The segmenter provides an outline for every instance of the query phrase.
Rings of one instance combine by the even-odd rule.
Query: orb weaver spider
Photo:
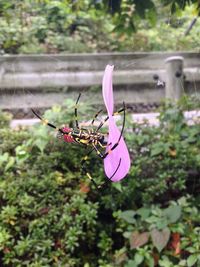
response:
[[[102,186],[97,185],[95,181],[92,177],[90,173],[86,170],[85,165],[89,155],[94,151],[101,159],[105,159],[118,145],[121,139],[124,130],[125,122],[125,105],[123,102],[123,107],[119,111],[114,113],[113,116],[117,115],[123,111],[123,122],[122,127],[119,138],[115,144],[108,144],[106,140],[107,134],[101,133],[99,131],[109,118],[108,116],[102,121],[99,124],[95,129],[94,124],[95,120],[102,111],[103,110],[99,110],[95,115],[91,122],[92,129],[89,129],[80,127],[78,120],[78,103],[82,93],[79,93],[74,109],[75,121],[75,128],[70,128],[66,126],[60,128],[51,123],[47,120],[42,118],[34,109],[31,109],[33,113],[37,118],[41,120],[43,124],[47,125],[52,128],[54,128],[57,132],[57,137],[63,139],[64,142],[71,143],[76,143],[85,147],[85,148],[90,147],[91,149],[83,158],[81,162],[81,168],[94,185],[98,188]],[[121,163],[121,159],[120,159],[116,169],[112,176],[107,179],[111,180],[118,170]],[[100,152],[104,149],[109,146],[109,149],[105,152]]]

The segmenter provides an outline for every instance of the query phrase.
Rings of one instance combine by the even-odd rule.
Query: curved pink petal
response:
[[[114,67],[115,66],[107,65],[104,73],[102,90],[103,94],[103,97],[104,101],[108,114],[109,118],[110,116],[112,117],[114,107],[113,92],[112,79],[112,75]]]
[[[119,143],[119,144],[104,160],[104,171],[105,169],[106,176],[114,182],[116,182],[124,178],[127,174],[130,168],[130,158],[128,150],[124,140],[122,136]],[[114,66],[107,65],[105,71],[103,79],[103,96],[105,104],[108,114],[109,118],[108,121],[109,129],[108,144],[109,144],[106,149],[107,152],[115,143],[117,143],[121,133],[119,129],[117,127],[113,115],[112,117],[114,105],[113,94],[112,79],[112,75]]]

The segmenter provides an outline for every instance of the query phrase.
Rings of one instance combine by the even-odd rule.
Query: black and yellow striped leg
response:
[[[105,158],[118,146],[123,134],[124,129],[125,125],[125,104],[123,101],[123,122],[121,132],[117,142],[105,153],[104,152],[103,158]]]
[[[94,116],[93,120],[91,121],[91,125],[95,124],[94,123],[94,122],[98,116],[103,110],[99,110]]]
[[[85,167],[86,166],[82,166],[82,169],[84,173],[87,177],[94,185],[98,190],[99,187],[95,181],[92,177],[90,173],[89,173]]]
[[[106,154],[102,154],[94,144],[93,145],[94,149],[99,157],[102,159],[105,159],[107,155]],[[111,176],[111,177],[108,178],[108,180],[111,180],[117,172],[120,166],[121,162],[121,157],[118,164],[118,165],[115,171],[114,172]],[[111,149],[114,150],[116,148],[115,144]],[[118,145],[119,141],[120,141],[121,137],[120,138],[116,144]],[[98,186],[98,188],[102,187],[103,186]]]
[[[102,159],[104,158],[104,154],[102,154],[96,146],[95,144],[92,144],[94,149],[95,150],[97,155]]]
[[[87,155],[85,156],[81,162],[81,167],[84,172],[92,183],[94,184],[97,189],[101,189],[102,187],[102,185],[97,185],[97,184],[94,179],[93,179],[91,175],[87,170],[84,165],[86,162],[88,158],[89,154],[93,153],[91,152],[95,150],[98,156],[102,159],[103,159],[103,155],[93,143],[93,149],[89,151]],[[111,179],[113,176],[110,178]],[[104,186],[104,183],[103,184]]]
[[[101,189],[106,185],[112,181],[112,179],[117,172],[121,164],[121,157],[118,164],[118,165],[116,169],[112,175],[110,175],[112,176],[107,178],[109,179],[106,179],[104,183],[97,187],[100,189]]]
[[[52,124],[47,121],[49,120],[44,119],[39,115],[37,114],[35,110],[31,109],[31,110],[35,116],[41,120],[44,125],[46,125],[50,126],[50,127],[55,129],[57,131],[62,133],[63,134],[68,134],[66,133],[61,129]]]
[[[121,157],[118,163],[117,167],[113,174],[109,177],[108,178],[103,184],[97,186],[98,189],[102,189],[103,185],[104,186],[109,183],[117,172],[121,164]],[[105,153],[104,156],[93,143],[93,145],[94,149],[99,157],[102,159],[105,159],[107,155],[105,157]],[[91,175],[90,178],[92,179]],[[113,147],[112,151],[114,149]],[[118,142],[120,141],[119,139]]]
[[[119,111],[122,112],[123,110],[123,121],[122,128],[120,134],[120,135],[117,142],[106,152],[103,154],[99,151],[95,144],[92,144],[94,149],[99,157],[103,159],[105,159],[108,155],[109,154],[118,146],[123,134],[124,129],[125,125],[125,104],[123,101],[123,108]],[[105,121],[104,119],[104,121],[103,124]]]
[[[81,169],[82,169],[84,173],[95,186],[98,190],[98,186],[94,179],[93,179],[91,175],[87,170],[85,166],[86,160],[87,162],[88,157],[95,149],[93,146],[92,150],[89,151],[84,157],[81,161]]]
[[[107,156],[109,154],[117,147],[119,143],[123,133],[124,125],[125,125],[123,121],[123,123],[122,130],[119,137],[118,141],[109,151],[104,154],[103,155],[93,143],[93,145],[94,149],[99,157],[102,159],[105,159]],[[102,188],[102,187],[108,183],[108,181],[111,181],[114,176],[117,172],[121,164],[121,158],[120,158],[116,169],[113,174],[109,177],[108,178],[102,185],[98,186],[98,189]],[[125,108],[124,111],[125,113]]]
[[[81,93],[79,93],[76,103],[74,109],[75,123],[77,128],[79,129],[80,127],[79,128],[78,117],[78,103],[81,96]]]
[[[96,130],[94,131],[97,132],[98,132],[101,127],[102,129],[102,126],[106,123],[109,118],[108,116],[101,122],[100,123]],[[122,108],[116,112],[112,114],[114,115],[113,116],[119,115],[120,113],[124,111],[125,107]]]
[[[120,166],[121,162],[121,157],[120,159],[116,169],[113,174],[112,173],[111,177],[107,177],[109,178],[103,183],[104,184],[98,185],[97,184],[94,179],[93,179],[91,175],[87,170],[85,166],[84,166],[87,160],[89,155],[95,150],[98,156],[102,159],[104,159],[105,158],[103,154],[99,151],[97,147],[93,144],[93,149],[88,152],[86,156],[82,159],[81,164],[81,168],[84,172],[85,174],[89,179],[95,186],[98,189],[102,189],[103,187],[104,186],[109,183],[117,172]]]

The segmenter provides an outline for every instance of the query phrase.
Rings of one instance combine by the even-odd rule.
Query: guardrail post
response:
[[[166,80],[165,97],[174,101],[175,100],[176,101],[180,98],[183,93],[184,87],[184,82],[183,65],[183,61],[184,61],[183,57],[179,56],[174,56],[170,57],[165,60],[166,70]]]

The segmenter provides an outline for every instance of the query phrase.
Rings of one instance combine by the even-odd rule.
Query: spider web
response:
[[[99,106],[103,108],[103,99],[101,95],[101,85],[90,88],[85,88],[81,84],[79,88],[70,88],[68,85],[55,88],[46,87],[38,85],[37,87],[28,86],[28,87],[22,85],[19,80],[16,79],[16,75],[22,71],[28,71],[28,69],[24,69],[23,65],[19,63],[17,56],[9,60],[9,64],[3,64],[2,72],[0,74],[3,78],[4,73],[8,74],[13,88],[5,88],[0,84],[0,108],[4,110],[12,111],[14,119],[27,119],[34,118],[31,108],[36,109],[42,116],[46,109],[50,108],[55,104],[62,105],[65,99],[72,99],[76,101],[79,92],[82,91],[81,103],[89,102],[91,104],[96,103],[96,109],[99,110]],[[156,67],[155,56],[145,53],[133,59],[131,58],[126,60],[125,63],[121,62],[116,63],[110,60],[105,64],[115,64],[114,72],[126,71],[127,79],[131,79],[132,71],[145,71],[146,65],[144,64],[152,64],[152,83],[144,82],[143,84],[127,85],[114,85],[115,110],[121,107],[122,100],[126,102],[129,110],[134,113],[146,113],[156,111],[159,105],[156,99],[149,102],[151,91],[155,91],[158,99],[164,97],[165,84],[162,75],[157,73],[158,68]],[[46,58],[53,62],[54,68],[56,70],[61,70],[65,64],[59,56],[51,55],[46,55]],[[193,82],[189,84],[187,91],[182,83],[183,91],[185,92],[190,91],[191,94],[197,95],[199,86],[194,77]],[[131,91],[146,93],[146,101],[142,102],[139,98],[132,101],[132,95]],[[48,63],[47,66],[41,62],[41,68],[44,73],[48,73],[49,69]],[[169,26],[172,20],[170,10],[167,22]],[[164,58],[158,63],[162,64],[161,68],[164,68]],[[102,64],[102,77],[105,65],[104,67]],[[179,25],[180,19],[177,20],[177,25]],[[94,91],[91,96],[90,91]],[[34,73],[34,65],[33,68],[33,75]],[[97,95],[97,90],[98,92],[98,98]]]
[[[22,71],[28,72],[28,68],[33,68],[32,74],[34,75],[34,66],[25,65],[25,68],[18,60],[17,56],[9,60],[9,64],[2,63],[2,67],[0,72],[1,78],[5,74],[9,75],[9,79],[12,84],[12,88],[5,88],[1,83],[0,88],[0,108],[4,110],[8,110],[12,109],[15,118],[30,118],[34,115],[30,112],[30,108],[34,108],[38,109],[43,113],[45,109],[50,108],[54,104],[62,104],[64,98],[71,98],[76,100],[79,91],[82,90],[83,92],[81,99],[84,103],[90,97],[89,90],[91,91],[91,89],[85,89],[80,83],[80,87],[72,90],[67,85],[67,79],[66,82],[66,86],[61,86],[54,89],[42,86],[41,88],[40,83],[35,88],[31,87],[31,76],[30,79],[30,86],[20,85],[21,88],[18,88],[21,82],[20,79],[16,79],[16,75]],[[115,86],[116,93],[115,94],[115,102],[120,106],[121,102],[121,98],[123,95],[124,100],[133,112],[149,112],[158,108],[157,99],[164,98],[164,85],[163,77],[157,74],[155,68],[155,72],[152,71],[152,82],[141,85],[139,83],[135,85],[123,85]],[[155,64],[154,55],[149,55],[148,53],[141,56],[139,56],[134,59],[126,60],[125,63],[119,62],[115,67],[115,71],[125,71],[127,76],[127,80],[131,78],[132,72],[130,71],[145,70],[145,62],[152,63],[152,69],[154,68]],[[66,66],[59,56],[51,55],[45,55],[53,63],[55,70],[61,69]],[[132,98],[131,91],[146,92],[146,99],[141,103],[139,99],[134,99],[134,104],[127,101]],[[194,76],[194,80],[188,89],[191,93],[197,94],[197,90],[199,86],[196,82]],[[40,61],[42,72],[48,73],[49,69],[49,66]],[[156,97],[155,101],[150,100],[148,93],[153,90],[156,90]],[[168,10],[168,17],[166,21],[169,25],[174,22],[170,10]],[[99,99],[101,95],[98,93],[98,104],[103,105],[103,101]],[[181,22],[182,18],[176,20],[175,24],[178,26]],[[94,89],[95,90],[101,93],[101,85]],[[97,98],[94,93],[93,99],[95,103]],[[114,63],[111,59],[107,64],[112,64]],[[161,64],[163,69],[164,62],[164,58]],[[33,0],[32,4],[34,9],[35,4]],[[105,66],[102,65],[102,74]],[[166,39],[171,38],[170,36],[165,36]],[[156,8],[160,8],[159,3]],[[39,60],[39,55],[36,59]],[[184,85],[182,90],[185,90]],[[123,93],[125,89],[126,94]]]

